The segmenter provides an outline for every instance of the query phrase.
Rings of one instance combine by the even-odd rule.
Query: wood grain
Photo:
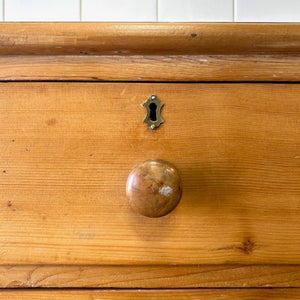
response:
[[[300,108],[300,86],[296,84],[166,84],[102,83],[1,83],[0,88],[0,163],[1,169],[0,192],[0,264],[147,264],[298,264],[300,260],[300,156],[299,152]],[[182,175],[183,195],[179,206],[168,216],[158,219],[145,218],[131,211],[125,196],[126,178],[135,165],[149,158],[165,159],[174,164]],[[145,111],[141,104],[152,94],[156,94],[165,104],[162,113],[165,123],[152,133],[143,122]]]
[[[22,54],[33,55],[92,55],[141,54],[145,55],[150,54],[161,55],[172,54],[281,54],[285,53],[292,54],[300,54],[300,23],[66,23],[2,23],[0,29],[0,55],[18,55]]]
[[[124,300],[139,299],[172,299],[179,300],[192,299],[199,300],[203,299],[207,300],[214,299],[225,299],[254,300],[276,299],[280,300],[284,299],[288,299],[292,300],[299,299],[300,295],[300,289],[253,289],[249,290],[241,289],[224,289],[218,290],[208,289],[204,290],[186,289],[184,290],[26,290],[8,290],[0,292],[0,299],[23,300],[36,300],[34,299],[43,300],[53,299],[70,300],[103,300],[120,299]]]
[[[90,287],[97,288],[185,288],[247,288],[260,287],[264,288],[277,287],[300,287],[300,265],[226,265],[168,266],[157,265],[147,266],[115,266],[111,265],[107,266],[61,265],[20,265],[16,266],[0,266],[0,288],[54,288],[58,287],[73,288],[86,288]]]
[[[187,81],[191,82],[204,81],[269,81],[273,82],[280,81],[300,81],[300,56],[284,55],[167,55],[163,56],[159,55],[143,55],[127,56],[123,55],[113,56],[91,56],[87,55],[71,56],[55,56],[27,55],[11,56],[0,56],[0,80],[5,81],[43,81],[47,80],[60,81],[72,80],[73,81],[135,81],[139,82],[148,81]]]

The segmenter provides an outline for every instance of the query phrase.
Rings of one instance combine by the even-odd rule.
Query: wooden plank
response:
[[[124,300],[139,299],[183,299],[181,300],[190,299],[200,300],[204,299],[208,300],[213,299],[233,299],[246,300],[253,299],[257,300],[274,299],[288,299],[292,300],[299,299],[300,295],[300,289],[220,289],[207,289],[203,290],[191,289],[186,289],[182,290],[25,290],[2,290],[0,293],[0,299],[23,300],[29,300],[41,299],[46,300],[50,299],[73,300],[101,300],[120,299]]]
[[[0,29],[0,55],[18,55],[22,54],[33,55],[77,55],[84,54],[88,55],[147,54],[236,54],[300,54],[300,23],[66,23],[2,23]]]
[[[62,80],[117,81],[274,81],[299,81],[300,25],[296,23],[265,23],[243,23],[171,23],[70,23],[66,24],[54,23],[3,23],[0,28],[0,80]]]
[[[1,153],[0,210],[0,264],[190,264],[300,264],[300,161],[299,157],[300,105],[300,86],[296,84],[185,84],[35,83],[1,83],[0,88],[0,149]],[[183,191],[182,201],[173,213],[160,219],[152,219],[140,216],[130,210],[125,197],[126,178],[136,164],[150,158],[166,159],[177,167],[182,175]],[[165,103],[162,113],[165,122],[156,132],[151,132],[142,121],[146,113],[141,104],[153,92]]]
[[[300,287],[300,265],[220,265],[176,266],[87,266],[65,265],[21,265],[17,266],[0,266],[0,288],[34,288],[38,287],[51,288],[57,287],[64,288],[86,288],[90,287],[97,288],[174,288],[196,288],[203,287],[208,288],[233,287],[237,288],[256,287]]]
[[[49,80],[58,81],[70,80],[75,81],[167,81],[187,81],[192,82],[205,81],[300,81],[300,56],[272,55],[273,56],[262,55],[249,56],[237,55],[199,55],[181,56],[177,55],[155,56],[63,56],[28,56],[0,56],[0,80],[5,81],[26,81],[30,80],[39,81]]]

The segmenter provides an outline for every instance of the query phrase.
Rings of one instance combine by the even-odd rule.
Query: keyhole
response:
[[[156,104],[152,102],[149,106],[150,110],[150,120],[154,122],[157,121],[157,116],[156,114],[157,106]]]

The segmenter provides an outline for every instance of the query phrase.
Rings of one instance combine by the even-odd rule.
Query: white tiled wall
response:
[[[3,5],[2,0],[0,2],[0,21],[3,21]]]
[[[7,21],[80,21],[80,0],[1,0],[4,1],[4,20]]]
[[[19,21],[110,21],[154,22],[156,21],[165,22],[275,22],[300,22],[300,0],[0,0],[0,21],[14,22]]]
[[[236,21],[241,22],[251,22],[255,21],[260,22],[264,21],[267,22],[295,22],[300,21],[300,0],[236,0],[235,7],[235,11]]]
[[[213,21],[218,22],[226,21],[225,22],[233,22],[233,4],[232,0],[158,0],[158,20],[163,22],[165,21],[170,22],[174,21],[181,22],[189,21],[188,22],[198,21],[209,22]]]
[[[82,0],[82,21],[137,21],[156,21],[156,0],[116,0]]]

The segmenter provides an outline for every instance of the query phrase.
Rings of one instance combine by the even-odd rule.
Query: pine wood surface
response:
[[[296,84],[173,84],[95,83],[1,83],[0,88],[0,138],[1,142],[0,221],[1,250],[0,263],[17,265],[28,264],[114,264],[152,265],[159,264],[298,264],[300,260],[300,221],[299,217],[300,173],[299,145],[300,115],[300,87]],[[126,178],[136,164],[151,158],[165,159],[177,167],[183,179],[183,195],[180,204],[170,215],[157,219],[146,218],[131,211],[125,196]],[[141,104],[152,94],[157,94],[165,105],[161,113],[166,122],[156,131],[152,133],[142,121],[146,113]]]
[[[9,81],[19,80],[23,81],[34,80],[40,81],[47,80],[62,81],[66,80],[89,81],[210,81],[299,81],[300,29],[299,23],[66,23],[2,23],[0,29],[0,80]]]
[[[291,300],[299,299],[300,295],[300,289],[229,289],[211,289],[197,290],[193,289],[175,290],[52,290],[5,290],[0,291],[0,299],[21,300],[46,300],[50,299],[71,300],[103,300],[120,299],[124,300],[139,299],[163,299],[185,300],[186,299],[199,300],[203,299],[208,300],[216,299],[229,300],[235,299],[244,300],[255,300],[276,299],[280,300],[284,299]]]
[[[118,55],[104,55],[100,56],[82,55],[75,56],[67,55],[6,55],[0,57],[0,80],[5,81],[48,81],[133,81],[138,82],[151,81],[155,82],[164,81],[186,81],[190,82],[209,81],[237,81],[250,82],[268,81],[272,82],[281,81],[285,81],[300,82],[300,59],[299,55],[182,55],[136,55],[132,56]]]
[[[0,55],[82,55],[114,55],[118,54],[135,55],[144,54],[161,55],[184,54],[188,55],[197,54],[290,54],[300,54],[300,23],[152,23],[85,23],[2,23],[0,29]]]
[[[299,137],[300,88],[293,84],[171,84],[49,83],[28,83],[28,81],[56,81],[213,82],[261,82],[299,82],[300,25],[296,23],[239,24],[175,23],[2,23],[0,29],[0,81],[23,81],[27,83],[0,83],[0,90],[0,288],[18,288],[18,290],[0,290],[0,299],[157,299],[298,299],[300,282],[299,268],[300,248],[299,196],[300,192]],[[178,168],[183,178],[183,200],[173,213],[160,219],[150,220],[131,211],[125,197],[126,178],[135,165],[149,158],[167,159]],[[139,105],[155,92],[165,104],[162,114],[166,122],[155,132],[150,132],[142,121],[146,111]],[[132,288],[136,290],[22,290],[35,287],[44,288]],[[194,288],[179,290],[163,290],[163,288]],[[158,288],[158,290],[137,290],[139,288]]]
[[[106,266],[92,265],[2,265],[0,268],[0,288],[89,288],[182,288],[249,288],[258,287],[262,288],[289,287],[291,288],[300,287],[300,265],[204,265],[190,266],[174,265],[130,266],[110,265]]]

